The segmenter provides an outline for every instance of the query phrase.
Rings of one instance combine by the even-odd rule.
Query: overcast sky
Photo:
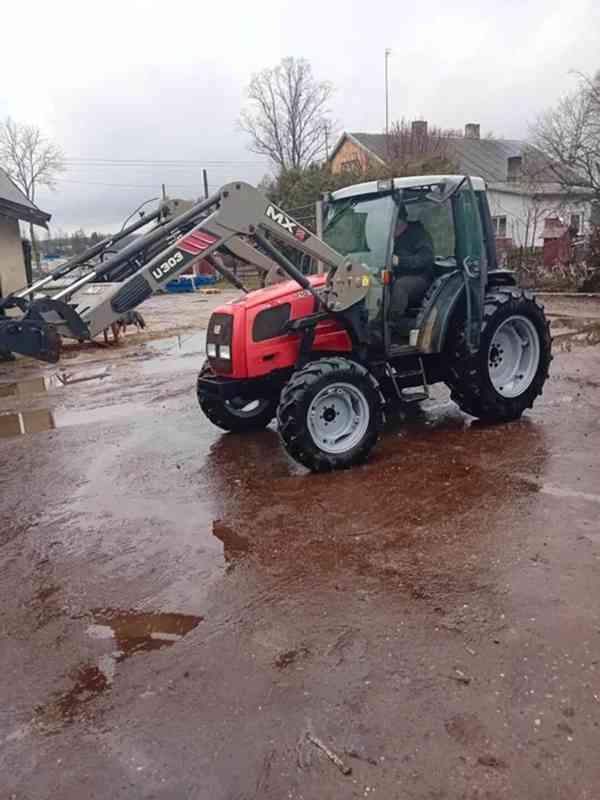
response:
[[[420,117],[445,127],[462,128],[465,122],[480,122],[482,130],[512,138],[524,138],[535,115],[575,85],[572,71],[593,72],[600,68],[600,2],[596,0],[505,0],[501,3],[386,0],[327,2],[320,0],[243,0],[160,0],[107,0],[95,5],[81,0],[36,1],[24,11],[18,3],[3,3],[0,57],[0,116],[36,123],[65,150],[69,170],[61,176],[57,192],[42,192],[37,203],[53,215],[53,227],[110,230],[141,202],[156,195],[164,181],[171,196],[194,197],[201,195],[201,167],[206,165],[212,187],[237,178],[256,183],[269,167],[247,149],[247,138],[235,125],[251,74],[291,54],[309,59],[318,78],[329,80],[337,87],[331,106],[339,130],[380,132],[384,125],[384,48],[391,47],[390,67],[391,119]],[[154,162],[141,167],[115,162],[131,160]],[[155,164],[173,160],[199,162],[186,165]]]

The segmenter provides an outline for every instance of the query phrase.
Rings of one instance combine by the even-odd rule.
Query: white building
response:
[[[575,226],[580,233],[586,232],[590,217],[589,193],[584,189],[566,194],[557,181],[550,162],[543,154],[524,141],[488,138],[480,139],[480,124],[466,124],[464,136],[446,138],[447,157],[456,162],[458,173],[481,177],[486,181],[491,212],[496,236],[508,245],[519,246],[541,246],[545,219],[560,217],[566,224]],[[364,168],[370,163],[385,164],[387,155],[387,138],[385,134],[343,133],[329,158],[333,172],[338,173],[348,169]],[[427,121],[412,122],[414,137],[422,139],[427,136]]]

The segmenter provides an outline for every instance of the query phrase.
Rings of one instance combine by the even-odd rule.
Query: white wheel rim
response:
[[[231,401],[226,401],[226,407],[231,414],[241,419],[250,418],[257,416],[263,412],[269,403],[269,399],[255,399],[243,405],[236,404]]]
[[[535,377],[540,361],[540,340],[538,332],[531,320],[521,315],[514,315],[503,321],[496,330],[488,350],[488,366],[490,379],[494,388],[503,398],[515,398],[521,395],[529,388]]]
[[[320,391],[313,399],[308,409],[307,424],[310,435],[317,446],[324,452],[330,454],[340,454],[348,451],[360,443],[368,428],[370,417],[369,405],[362,391],[352,384],[339,382],[331,384]]]

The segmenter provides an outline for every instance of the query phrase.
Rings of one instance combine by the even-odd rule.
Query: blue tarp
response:
[[[171,293],[179,293],[192,292],[201,286],[216,284],[216,276],[212,275],[197,275],[195,276],[181,276],[176,280],[171,281],[166,284],[166,290]]]

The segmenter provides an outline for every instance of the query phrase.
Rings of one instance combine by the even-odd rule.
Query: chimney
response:
[[[480,124],[476,123],[467,123],[465,126],[465,138],[470,139],[480,139]]]
[[[516,182],[520,180],[522,176],[522,156],[518,155],[516,156],[512,156],[507,159],[507,182]]]
[[[416,120],[412,122],[411,128],[413,136],[420,138],[425,138],[427,135],[428,123],[424,120]]]
[[[561,237],[565,231],[565,227],[561,222],[560,217],[546,217],[544,220],[544,227],[542,235],[544,239],[556,239]]]

